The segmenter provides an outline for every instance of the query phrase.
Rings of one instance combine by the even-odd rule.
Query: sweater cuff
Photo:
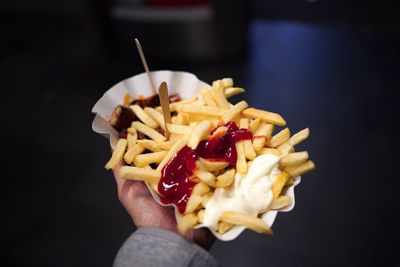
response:
[[[220,265],[211,254],[201,247],[172,232],[158,228],[143,227],[135,231],[125,242],[119,251],[114,262],[114,267],[137,266],[162,266],[193,267],[208,266],[215,267]]]

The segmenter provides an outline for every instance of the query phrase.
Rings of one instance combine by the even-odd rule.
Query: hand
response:
[[[177,229],[177,225],[173,208],[159,205],[154,199],[146,185],[142,182],[122,179],[118,176],[120,165],[113,170],[118,190],[118,196],[120,201],[133,220],[134,224],[138,227],[156,227],[171,231],[182,236]],[[208,250],[214,242],[215,238],[208,229],[203,228],[190,231],[183,236],[187,239],[199,245]]]

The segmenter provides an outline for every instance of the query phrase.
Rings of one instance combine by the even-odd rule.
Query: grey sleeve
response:
[[[199,246],[170,231],[157,228],[139,228],[128,238],[120,249],[114,261],[113,267],[150,266],[157,267],[161,266],[170,267],[168,266],[181,267],[197,267],[206,266],[215,267],[220,266],[214,257],[208,252]]]

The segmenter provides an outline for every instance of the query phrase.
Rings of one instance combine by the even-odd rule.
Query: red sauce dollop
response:
[[[232,165],[236,165],[237,155],[235,146],[235,142],[242,140],[251,140],[253,136],[251,132],[246,129],[239,129],[236,123],[231,121],[223,125],[229,129],[221,136],[212,136],[207,140],[201,141],[194,150],[186,146],[179,151],[162,170],[160,181],[158,185],[158,190],[161,196],[162,203],[167,204],[175,204],[181,214],[185,212],[186,204],[190,197],[193,189],[199,180],[192,174],[196,169],[196,160],[200,157],[215,161],[224,161]],[[217,128],[211,131],[212,135]]]

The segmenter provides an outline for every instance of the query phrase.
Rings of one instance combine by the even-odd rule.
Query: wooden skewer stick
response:
[[[159,96],[163,114],[165,127],[165,134],[167,139],[169,139],[170,134],[167,127],[167,123],[171,123],[171,117],[169,101],[168,87],[166,82],[162,82],[159,88]]]
[[[170,111],[169,100],[168,87],[166,82],[162,82],[159,88],[159,97],[162,109],[164,119],[165,129],[165,135],[168,140],[170,135],[170,134],[167,127],[167,123],[171,123],[171,115]],[[144,55],[143,50],[139,41],[136,37],[135,42],[140,56],[144,67],[148,78],[154,93],[155,94],[157,93],[156,88],[152,79],[150,73],[146,59]]]
[[[135,37],[135,42],[143,65],[147,75],[152,88],[154,94],[156,94],[157,93],[156,88],[150,74],[150,71],[145,57],[144,54],[142,47],[138,39],[136,38]]]

